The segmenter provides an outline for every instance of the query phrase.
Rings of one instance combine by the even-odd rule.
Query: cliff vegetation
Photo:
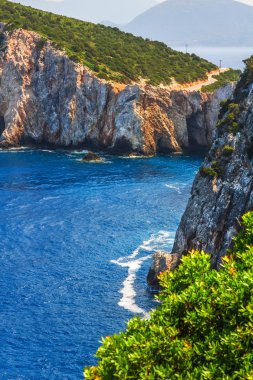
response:
[[[126,83],[133,81],[139,81],[141,78],[154,85],[165,84],[170,84],[173,78],[179,83],[192,82],[208,78],[206,74],[217,67],[211,63],[194,55],[180,53],[171,49],[163,43],[137,37],[114,28],[94,24],[38,10],[4,0],[0,0],[0,22],[7,23],[9,30],[21,28],[37,32],[54,42],[58,48],[64,49],[72,60],[87,66],[101,78]]]
[[[120,334],[105,338],[97,353],[99,360],[98,367],[85,368],[85,378],[89,380],[100,379],[108,380],[119,379],[145,380],[166,379],[253,379],[253,296],[252,292],[253,280],[253,211],[242,217],[243,228],[234,241],[234,247],[223,259],[220,271],[211,269],[210,256],[202,252],[194,251],[182,258],[181,265],[173,272],[163,274],[161,280],[164,290],[158,297],[163,302],[151,315],[150,320],[142,320],[136,317],[129,321],[126,331]]]
[[[213,92],[226,85],[232,82],[237,82],[240,78],[241,72],[240,70],[229,69],[229,70],[224,72],[217,75],[214,75],[213,78],[217,81],[209,85],[202,86],[201,91],[204,92]]]

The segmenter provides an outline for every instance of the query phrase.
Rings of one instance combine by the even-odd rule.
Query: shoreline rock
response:
[[[198,91],[174,90],[142,84],[127,85],[118,90],[117,85],[98,78],[87,68],[70,60],[63,52],[55,49],[49,41],[41,45],[41,36],[33,32],[20,29],[6,34],[6,48],[0,52],[0,120],[1,130],[0,142],[7,145],[30,144],[51,146],[57,148],[75,148],[79,146],[121,154],[135,152],[142,155],[153,155],[157,153],[179,152],[190,147],[205,147],[211,144],[220,107],[220,101],[231,96],[234,85],[228,85],[211,94]]]
[[[88,162],[99,163],[103,162],[103,160],[100,156],[93,152],[89,152],[82,158],[82,162]]]
[[[169,252],[158,251],[154,253],[153,258],[153,262],[151,267],[147,276],[147,281],[149,289],[152,292],[157,292],[161,290],[162,288],[159,282],[159,277],[162,273],[166,271],[170,271],[174,270],[177,265],[178,261],[178,255],[169,253]]]
[[[233,248],[233,238],[241,228],[240,222],[242,215],[253,209],[253,94],[252,67],[248,66],[236,88],[233,99],[225,103],[222,108],[220,120],[217,126],[217,136],[194,181],[188,204],[177,231],[172,253],[178,255],[179,262],[182,256],[192,250],[204,251],[211,254],[211,263],[213,268],[217,269],[221,267],[223,258],[227,254],[228,250]],[[163,265],[164,258],[157,259],[156,266]],[[170,270],[170,262],[167,266]]]

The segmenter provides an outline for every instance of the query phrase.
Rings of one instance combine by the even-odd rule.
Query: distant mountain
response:
[[[159,4],[140,15],[122,29],[133,34],[165,42],[170,46],[181,46],[187,44],[194,46],[253,46],[253,7],[233,0],[168,0]]]
[[[126,24],[136,16],[141,13],[157,4],[157,0],[61,0],[56,1],[42,0],[12,0],[25,5],[35,7],[39,9],[63,15],[80,19],[85,21],[100,22],[103,20],[108,20],[113,23],[120,24]]]

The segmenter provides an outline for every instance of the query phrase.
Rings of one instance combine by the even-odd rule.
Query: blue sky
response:
[[[119,24],[125,24],[132,20],[136,16],[144,11],[164,0],[13,0],[13,1],[39,8],[40,9],[46,10],[93,22],[99,22],[107,20]]]
[[[149,8],[165,0],[11,0],[13,1],[39,8],[40,9],[51,11],[57,13],[66,15],[88,21],[96,22],[107,21],[107,20],[118,24],[125,24],[131,21],[135,17]],[[237,0],[239,1],[253,6],[253,0]]]

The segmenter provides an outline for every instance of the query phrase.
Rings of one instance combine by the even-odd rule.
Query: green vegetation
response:
[[[161,280],[164,290],[159,296],[162,303],[152,314],[150,320],[142,320],[136,317],[129,321],[126,332],[103,339],[103,344],[98,350],[97,355],[100,360],[97,367],[85,368],[85,376],[87,380],[112,380],[116,379],[149,380],[169,379],[194,380],[220,380],[253,379],[253,226],[253,213],[248,213],[243,218],[244,230],[236,237],[234,248],[223,260],[221,271],[212,270],[209,255],[202,252],[192,252],[188,255],[183,257],[181,265],[172,273],[165,273]]]
[[[234,148],[228,145],[225,145],[223,148],[222,154],[228,157],[232,155],[234,151]]]
[[[240,88],[245,87],[253,82],[253,56],[251,56],[251,57],[245,60],[244,61],[244,62],[246,66],[243,72],[240,83]]]
[[[222,172],[222,169],[219,162],[217,161],[213,161],[211,165],[211,167],[201,167],[200,171],[200,175],[204,177],[208,177],[212,178],[221,176]]]
[[[143,39],[120,31],[116,28],[107,27],[77,20],[37,10],[4,0],[0,0],[0,22],[8,23],[8,29],[22,28],[35,31],[54,42],[60,49],[64,49],[70,58],[87,66],[101,78],[126,83],[144,78],[153,85],[170,84],[173,77],[179,83],[191,82],[207,78],[207,73],[217,67],[213,64],[192,54],[185,54],[170,49],[163,43]]]
[[[201,90],[204,92],[213,92],[217,90],[221,87],[226,85],[231,82],[236,82],[239,80],[241,73],[241,71],[239,70],[235,70],[231,69],[227,71],[214,76],[214,78],[217,80],[214,83],[209,85],[203,86]]]
[[[229,132],[234,134],[232,135],[236,135],[238,131],[239,131],[241,127],[238,120],[241,110],[239,104],[235,103],[228,102],[222,107],[225,108],[226,106],[227,111],[226,116],[217,123],[217,128],[221,129],[219,128],[225,127]]]
[[[210,167],[202,167],[200,170],[200,175],[203,177],[208,177],[213,178],[218,176],[218,174],[215,170]]]

